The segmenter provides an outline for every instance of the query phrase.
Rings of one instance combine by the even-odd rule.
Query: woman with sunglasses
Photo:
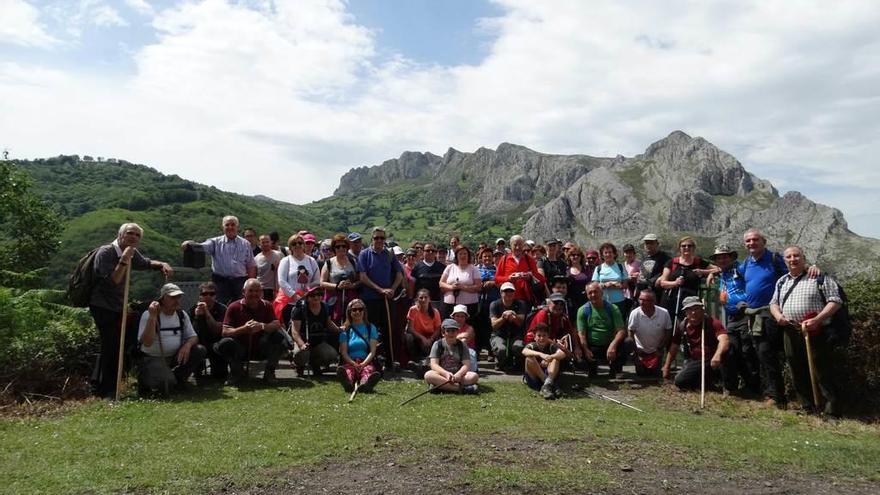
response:
[[[701,283],[701,279],[713,273],[720,271],[717,266],[697,256],[695,239],[687,235],[679,240],[678,245],[680,254],[666,263],[659,281],[660,287],[665,290],[663,305],[674,320],[676,311],[681,309],[676,307],[678,302],[689,296],[698,296]]]
[[[368,322],[364,302],[359,299],[354,299],[348,303],[345,313],[345,320],[339,338],[339,350],[343,363],[338,369],[337,373],[346,392],[351,392],[354,388],[355,383],[359,383],[359,391],[371,392],[380,379],[380,375],[374,367],[373,362],[377,354],[378,340],[378,332],[375,326]]]
[[[473,263],[473,253],[467,246],[459,245],[455,252],[455,262],[446,266],[439,282],[440,288],[443,292],[443,300],[445,305],[444,316],[451,315],[453,307],[460,304],[467,306],[469,314],[476,314],[479,293],[482,287],[482,280],[480,272]]]
[[[298,299],[310,289],[320,285],[320,277],[317,263],[314,258],[305,252],[305,243],[302,235],[296,234],[289,238],[288,245],[290,254],[281,260],[278,271],[279,287],[286,295],[294,300]]]
[[[479,354],[480,349],[486,349],[489,353],[489,360],[494,362],[494,356],[492,352],[490,344],[491,327],[489,307],[496,300],[500,298],[500,291],[494,280],[496,269],[492,248],[484,248],[478,252],[477,257],[479,262],[477,266],[481,276],[481,290],[479,294],[478,308],[477,313],[474,317],[477,336],[477,353]],[[498,253],[501,257],[504,253]]]
[[[335,255],[327,258],[321,271],[321,285],[325,290],[324,301],[331,307],[331,318],[336,322],[343,321],[346,305],[358,297],[358,289],[361,283],[358,275],[356,260],[348,253],[349,243],[347,236],[343,234],[336,234],[331,240],[331,249]]]
[[[588,272],[585,263],[582,250],[577,245],[572,245],[569,250],[567,258],[568,265],[567,274],[571,281],[569,286],[568,297],[575,311],[585,304],[586,300],[585,292],[586,286],[591,280],[590,272]]]

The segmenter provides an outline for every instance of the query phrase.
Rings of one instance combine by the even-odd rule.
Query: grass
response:
[[[215,488],[220,478],[241,485],[255,484],[273,473],[330,459],[340,462],[375,448],[379,439],[425,453],[439,446],[472,453],[462,481],[483,488],[538,487],[551,478],[565,485],[585,476],[583,470],[572,471],[573,459],[550,450],[537,465],[523,464],[522,455],[492,452],[487,443],[498,437],[527,446],[570,444],[579,465],[602,450],[613,454],[588,472],[595,485],[612,483],[613,463],[626,461],[634,451],[695,463],[771,474],[796,472],[880,481],[877,462],[880,452],[878,428],[851,421],[828,423],[786,412],[756,408],[753,403],[711,396],[707,412],[695,414],[696,397],[658,388],[626,394],[646,415],[603,401],[579,398],[548,402],[526,391],[521,384],[492,382],[480,396],[425,397],[402,408],[397,403],[423,389],[415,382],[384,382],[373,395],[362,395],[350,406],[337,383],[292,380],[279,388],[205,388],[167,402],[130,400],[118,404],[93,401],[57,418],[0,419],[0,491],[9,493],[40,492],[50,493],[111,492],[138,490],[189,493]],[[621,443],[626,449],[598,448]]]

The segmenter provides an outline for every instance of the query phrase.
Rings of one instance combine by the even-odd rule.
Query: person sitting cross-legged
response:
[[[429,385],[436,386],[438,390],[466,393],[477,393],[477,382],[480,377],[477,373],[470,371],[470,355],[467,347],[457,336],[460,326],[455,320],[447,319],[441,323],[443,337],[433,344],[430,354],[430,363],[431,369],[425,373],[424,378]]]
[[[364,302],[359,299],[355,299],[347,304],[343,329],[339,337],[339,350],[343,363],[336,371],[346,392],[351,392],[354,388],[356,382],[360,391],[371,392],[380,379],[380,375],[376,370],[373,363],[377,353],[378,341],[378,332],[375,326],[368,322]]]
[[[522,352],[525,359],[525,370],[522,381],[531,388],[540,392],[541,396],[548,400],[556,399],[559,395],[559,389],[556,381],[561,369],[561,363],[567,356],[565,351],[550,338],[548,325],[539,322],[532,330],[535,339],[525,347]]]
[[[143,356],[139,366],[138,387],[141,393],[157,390],[167,394],[172,387],[182,387],[187,381],[189,377],[204,360],[206,355],[206,349],[198,343],[198,338],[188,316],[180,307],[183,293],[177,285],[168,283],[161,288],[158,300],[152,302],[142,315],[139,326],[138,339]]]

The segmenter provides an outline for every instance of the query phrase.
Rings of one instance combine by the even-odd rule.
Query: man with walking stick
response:
[[[669,379],[671,364],[675,359],[681,346],[685,343],[689,350],[682,368],[675,377],[675,385],[681,389],[698,389],[705,375],[705,383],[713,384],[719,374],[723,378],[728,371],[726,360],[729,346],[727,333],[720,321],[706,314],[703,302],[696,296],[690,296],[682,299],[682,307],[685,313],[685,317],[674,330],[666,361],[662,369],[663,379]]]
[[[143,355],[139,367],[138,385],[139,391],[147,392],[158,390],[167,396],[171,388],[183,388],[189,377],[204,360],[206,356],[206,349],[200,344],[188,315],[181,308],[181,299],[184,293],[176,284],[168,283],[160,289],[159,298],[151,303],[140,319],[138,341]]]
[[[97,384],[95,388],[95,395],[108,399],[116,397],[120,357],[124,350],[121,341],[126,325],[123,316],[127,303],[128,276],[131,269],[142,270],[154,269],[162,271],[166,278],[172,275],[173,270],[169,264],[144,257],[137,249],[143,234],[143,229],[135,223],[125,223],[119,227],[116,239],[111,243],[100,247],[95,253],[93,275],[95,281],[89,301],[89,308],[99,332],[101,344],[101,352],[98,364]]]
[[[785,354],[791,370],[794,383],[799,399],[806,409],[818,412],[821,400],[825,401],[825,414],[839,415],[833,369],[835,365],[834,347],[829,341],[836,330],[831,324],[832,317],[843,303],[837,282],[826,275],[814,278],[807,277],[804,253],[800,247],[792,246],[784,250],[784,260],[790,272],[780,278],[770,304],[770,312],[783,333]],[[818,396],[814,396],[814,392],[819,392]]]
[[[360,279],[362,283],[361,298],[365,304],[372,323],[379,329],[381,341],[387,346],[385,350],[389,364],[392,368],[396,359],[395,349],[400,350],[401,346],[398,332],[394,331],[394,323],[390,313],[389,301],[393,298],[404,279],[403,274],[403,268],[391,252],[385,248],[386,233],[383,227],[375,227],[372,231],[372,242],[370,247],[362,250],[358,256],[358,263],[360,271]]]

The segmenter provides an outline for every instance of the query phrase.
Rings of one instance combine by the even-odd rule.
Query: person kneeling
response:
[[[535,339],[523,349],[522,354],[525,359],[525,370],[522,381],[531,388],[539,392],[544,399],[551,400],[560,397],[560,391],[556,381],[560,371],[562,362],[567,356],[566,352],[561,348],[550,337],[547,324],[539,323],[532,330]]]
[[[198,338],[187,314],[180,309],[182,292],[177,285],[168,283],[161,288],[158,300],[151,303],[147,311],[142,314],[139,327],[138,340],[144,356],[139,367],[138,386],[140,392],[144,393],[157,390],[167,394],[171,387],[182,387],[199,364],[203,362],[206,356],[206,349],[198,343]]]
[[[341,379],[343,387],[347,393],[353,391],[355,383],[359,383],[358,389],[369,393],[380,379],[380,375],[372,363],[375,358],[378,344],[378,332],[375,326],[369,323],[366,318],[364,301],[355,299],[348,303],[346,310],[346,318],[339,339],[339,351],[343,361],[343,365],[339,367],[337,372]]]
[[[339,356],[337,351],[340,331],[338,327],[330,318],[330,307],[322,301],[324,292],[320,286],[309,289],[304,299],[299,301],[295,306],[291,314],[291,329],[292,339],[295,344],[293,359],[299,376],[303,378],[305,366],[310,366],[314,375],[320,375],[323,369],[338,362]]]
[[[680,389],[698,389],[701,385],[701,362],[705,362],[706,383],[712,386],[720,373],[722,380],[728,373],[729,363],[723,361],[730,347],[727,333],[720,321],[707,315],[700,299],[694,295],[683,299],[682,306],[686,318],[674,330],[666,361],[662,369],[663,379],[669,379],[671,364],[675,359],[680,346],[685,345],[686,360],[683,367],[675,377],[674,383]],[[703,360],[701,352],[705,352],[707,359]],[[700,336],[705,332],[705,342]]]
[[[425,374],[424,378],[427,383],[439,390],[466,393],[477,393],[477,382],[479,378],[478,374],[470,371],[470,356],[467,346],[457,336],[460,326],[455,320],[445,319],[441,325],[444,336],[433,344],[430,354],[430,369]]]

